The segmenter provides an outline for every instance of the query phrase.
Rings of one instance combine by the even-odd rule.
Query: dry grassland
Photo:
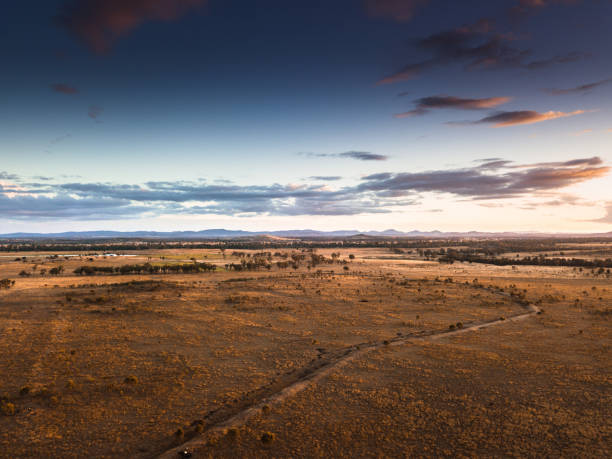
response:
[[[47,253],[15,262],[25,252],[0,259],[0,278],[15,279],[15,286],[0,291],[0,457],[154,457],[195,437],[204,445],[189,451],[192,457],[347,457],[422,456],[609,457],[612,431],[611,321],[612,286],[609,279],[594,279],[568,268],[508,267],[462,264],[447,265],[397,257],[376,249],[341,250],[342,260],[355,253],[356,259],[346,265],[321,266],[322,272],[307,268],[227,273],[222,267],[236,258],[217,250],[138,252],[132,257],[74,257],[49,259]],[[545,313],[496,327],[435,339],[408,339],[400,345],[384,346],[363,354],[276,406],[265,408],[241,425],[212,434],[212,427],[303,377],[320,362],[333,363],[348,348],[369,343],[385,343],[423,331],[456,329],[523,313],[527,301],[539,306]],[[80,265],[115,266],[132,263],[184,263],[193,259],[219,265],[217,273],[190,274],[77,276],[71,273]],[[47,271],[62,264],[64,272],[52,277]],[[19,276],[24,269],[33,275]]]

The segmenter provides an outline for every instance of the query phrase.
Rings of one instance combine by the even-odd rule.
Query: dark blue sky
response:
[[[474,1],[414,0],[253,1],[187,0],[48,0],[3,4],[1,21],[0,174],[0,232],[31,228],[47,230],[96,228],[173,229],[219,226],[262,229],[314,226],[321,228],[533,229],[585,231],[609,229],[612,194],[608,166],[611,156],[612,1],[565,1],[543,0]],[[481,167],[486,158],[501,158],[499,166]]]

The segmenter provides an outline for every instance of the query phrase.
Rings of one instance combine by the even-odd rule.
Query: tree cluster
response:
[[[216,270],[216,265],[208,263],[203,263],[195,262],[193,263],[155,265],[150,263],[138,264],[128,264],[120,266],[81,266],[75,269],[74,273],[80,275],[113,274],[119,274],[123,275],[130,274],[153,274],[182,273],[186,274],[206,272],[212,272]]]

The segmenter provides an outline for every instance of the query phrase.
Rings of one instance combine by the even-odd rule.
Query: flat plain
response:
[[[326,457],[586,457],[610,457],[612,440],[612,307],[612,282],[608,274],[562,266],[501,266],[466,262],[440,263],[431,258],[382,248],[319,249],[311,264],[311,249],[245,250],[193,249],[123,250],[119,255],[88,252],[2,252],[0,278],[9,280],[0,292],[0,457]],[[121,273],[120,266],[183,266],[191,263],[217,267],[204,272]],[[261,269],[237,269],[242,260],[267,259]],[[75,274],[83,266],[111,268],[112,273]],[[578,244],[566,249],[583,254],[592,253]]]

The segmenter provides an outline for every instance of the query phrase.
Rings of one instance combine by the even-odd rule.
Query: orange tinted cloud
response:
[[[610,170],[610,167],[604,166],[600,167],[573,168],[551,169],[537,169],[530,171],[521,178],[517,183],[517,187],[539,189],[554,189],[568,186],[572,184],[602,177],[608,174]]]
[[[578,131],[573,133],[574,136],[580,136],[592,133],[594,131],[591,129],[583,129],[585,130]]]
[[[509,102],[512,99],[508,97],[495,97],[474,99],[472,98],[464,98],[449,96],[432,96],[415,100],[416,108],[410,111],[394,115],[395,118],[404,118],[418,115],[422,115],[433,109],[451,109],[478,110],[492,108]]]
[[[470,168],[439,170],[412,173],[408,172],[379,173],[366,176],[357,188],[361,191],[371,191],[388,195],[392,192],[407,192],[416,193],[429,192],[448,193],[473,199],[499,199],[530,195],[557,190],[574,184],[605,176],[610,173],[610,167],[604,165],[600,157],[592,157],[559,162],[514,165],[511,161],[497,160],[501,167],[484,168],[480,166]]]
[[[566,117],[579,115],[586,112],[583,110],[577,110],[572,112],[550,111],[542,113],[527,110],[523,111],[517,111],[501,112],[484,118],[472,124],[493,124],[493,127],[505,127],[517,125],[530,124]]]
[[[126,34],[144,22],[153,20],[168,21],[175,20],[190,10],[205,4],[208,0],[84,0],[78,1],[74,0],[64,6],[58,19],[61,24],[86,43],[91,50],[97,53],[103,53],[109,50],[114,42],[120,37]]]

